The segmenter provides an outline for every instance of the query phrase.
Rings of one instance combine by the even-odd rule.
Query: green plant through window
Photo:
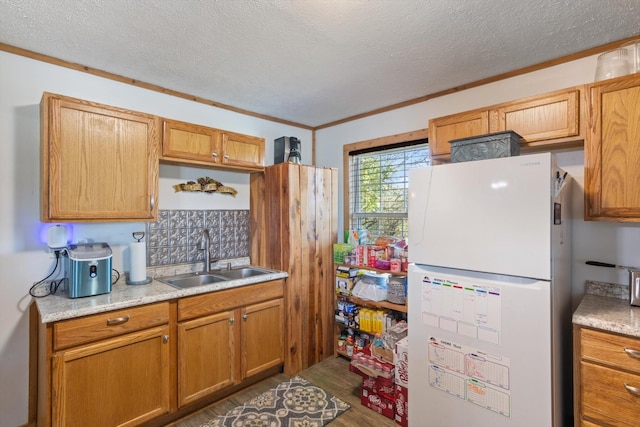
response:
[[[367,229],[372,236],[394,236],[399,238],[406,237],[408,233],[407,225],[408,195],[408,171],[413,168],[427,166],[431,161],[428,145],[423,140],[406,144],[412,144],[398,147],[351,153],[349,157],[349,195],[350,229]]]

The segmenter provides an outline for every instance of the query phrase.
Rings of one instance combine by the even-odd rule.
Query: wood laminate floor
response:
[[[351,405],[350,409],[327,425],[327,427],[346,427],[361,426],[394,427],[399,426],[395,422],[361,405],[360,400],[360,388],[362,381],[361,377],[349,371],[348,367],[349,363],[346,359],[339,357],[331,357],[326,360],[300,372],[298,375],[338,397]],[[187,417],[170,424],[173,427],[200,427],[216,416],[225,413],[239,405],[289,379],[285,374],[278,374],[247,388]]]

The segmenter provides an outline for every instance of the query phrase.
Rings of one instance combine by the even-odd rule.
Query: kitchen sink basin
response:
[[[182,289],[205,285],[226,281],[229,279],[214,274],[204,273],[192,273],[183,275],[161,278],[158,280],[178,288]]]
[[[173,276],[158,278],[159,281],[166,283],[177,288],[183,289],[216,283],[252,277],[269,274],[275,272],[270,270],[249,266],[225,270],[215,270],[207,272],[196,272]]]
[[[217,271],[215,274],[226,278],[229,280],[233,280],[263,275],[271,273],[271,271],[259,268],[253,267],[241,267],[233,269]]]

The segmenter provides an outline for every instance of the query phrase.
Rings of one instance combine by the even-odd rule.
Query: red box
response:
[[[395,404],[394,408],[394,418],[397,424],[401,425],[403,427],[408,427],[408,389],[400,385],[396,384],[395,386],[394,403]]]
[[[371,389],[366,386],[364,381],[361,390],[361,404],[366,407],[373,410],[386,417],[394,420],[395,413],[394,412],[394,402],[390,399],[376,393]]]
[[[356,364],[350,363],[349,366],[349,370],[354,373],[359,375],[364,378],[368,377],[368,375],[360,370],[358,368]]]
[[[387,378],[379,376],[380,377],[373,377],[370,376],[363,378],[363,382],[362,387],[370,390],[374,393],[382,396],[390,400],[394,399],[395,388],[394,385],[393,377]]]

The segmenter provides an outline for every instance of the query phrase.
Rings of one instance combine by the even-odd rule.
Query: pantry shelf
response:
[[[351,296],[340,296],[338,297],[343,298],[358,305],[370,308],[383,308],[397,311],[407,313],[408,311],[406,304],[397,304],[386,301],[374,301],[363,299],[357,297]]]
[[[384,270],[366,266],[351,265],[343,264],[336,264],[336,266],[352,268],[355,268],[368,271],[373,271],[379,273],[387,273],[392,275],[401,276],[407,276],[407,272],[405,271],[394,272],[390,270]]]

